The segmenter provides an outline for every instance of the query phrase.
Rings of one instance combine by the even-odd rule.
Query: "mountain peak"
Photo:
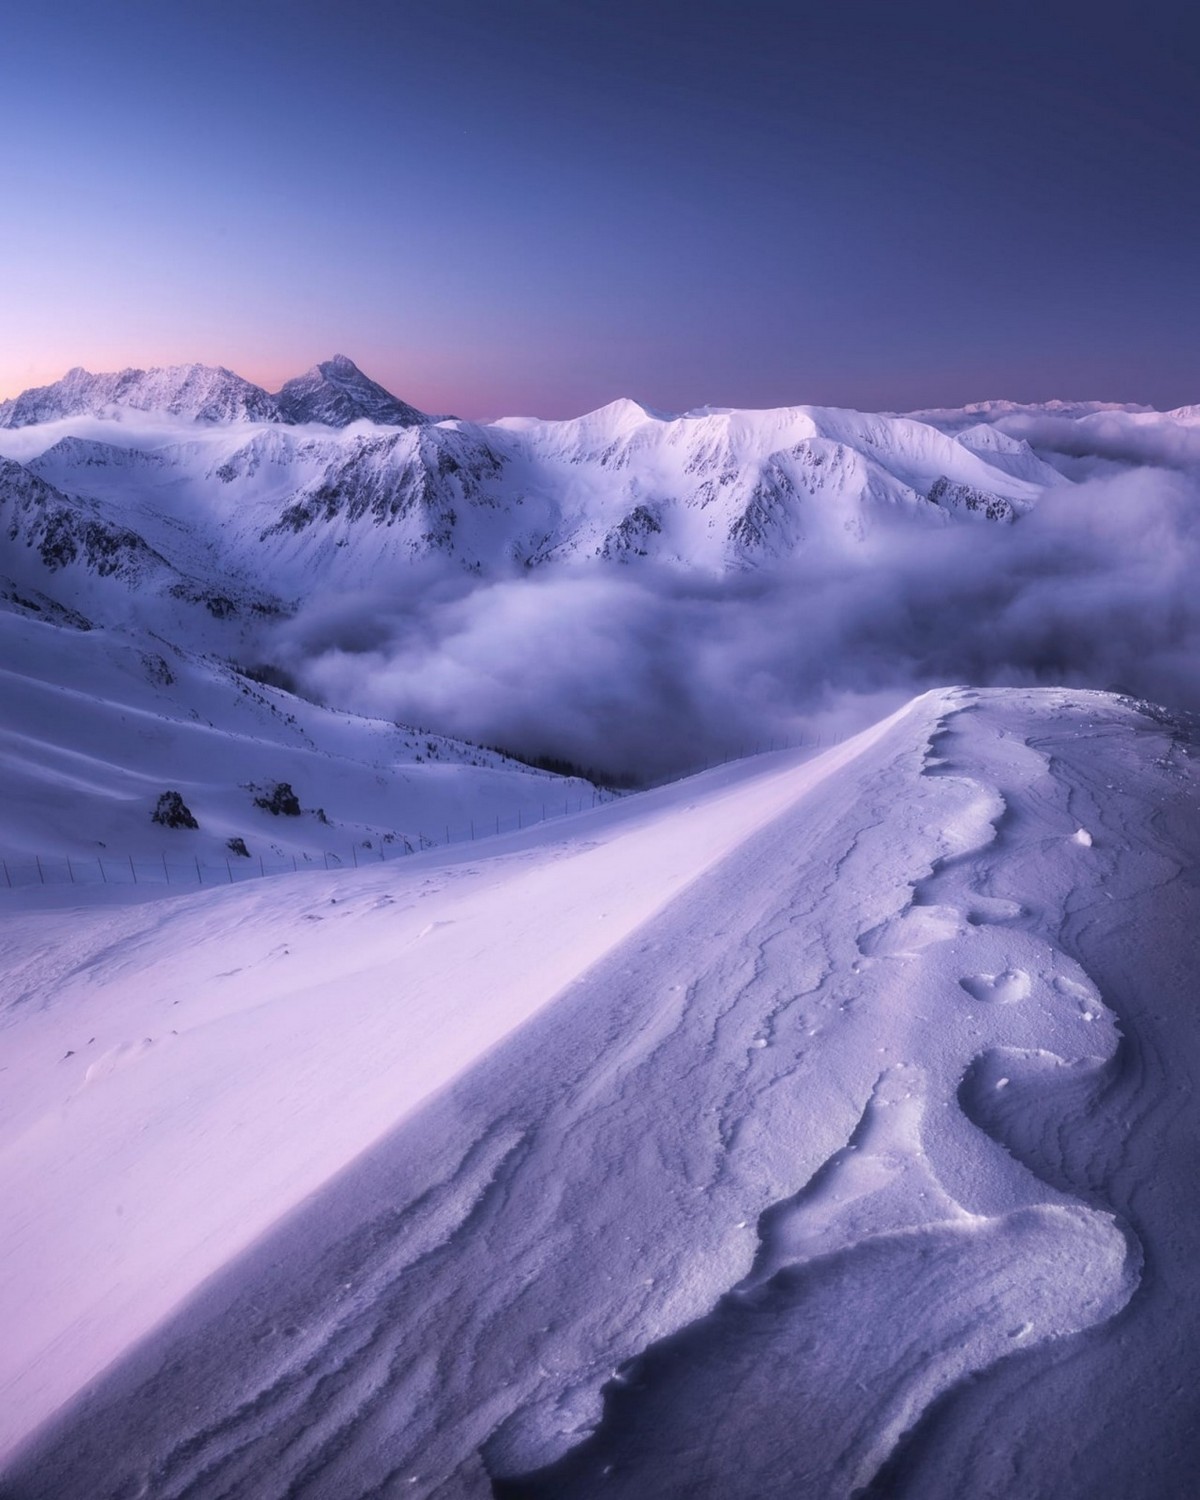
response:
[[[286,382],[275,398],[284,421],[293,424],[314,423],[342,427],[363,419],[381,425],[406,427],[426,424],[431,420],[427,415],[399,399],[364,374],[350,358],[336,353],[332,358],[316,365],[302,375]]]
[[[279,420],[274,401],[265,391],[227,369],[194,363],[149,369],[127,368],[118,372],[93,374],[82,367],[73,367],[62,379],[48,386],[34,388],[0,404],[0,428],[17,428],[79,415],[112,415],[116,410],[155,411],[198,421]]]

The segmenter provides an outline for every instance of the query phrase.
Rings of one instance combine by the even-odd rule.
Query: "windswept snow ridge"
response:
[[[1200,1342],[1190,1156],[1177,1127],[1200,1063],[1191,1035],[1191,971],[1158,935],[1197,929],[1200,837],[1192,746],[1183,728],[1128,701],[1080,691],[930,693],[859,738],[808,762],[781,755],[696,779],[495,847],[497,854],[214,893],[108,921],[77,914],[6,931],[5,1046],[21,1084],[6,1100],[4,1186],[15,1337],[4,1347],[9,1448],[219,1266],[226,1271],[8,1464],[6,1494],[21,1500],[120,1496],[573,1496],[1154,1495],[1173,1493],[1197,1456],[1192,1409]],[[77,1263],[46,1253],[72,1232],[91,1248]],[[239,1260],[235,1253],[308,1194],[307,1201]]]

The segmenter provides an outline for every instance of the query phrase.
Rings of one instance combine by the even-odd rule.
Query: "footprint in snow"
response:
[[[1026,971],[1018,968],[1006,970],[998,974],[980,974],[960,979],[960,986],[977,1001],[992,1003],[1015,1003],[1027,998],[1031,991],[1032,985],[1030,977]]]

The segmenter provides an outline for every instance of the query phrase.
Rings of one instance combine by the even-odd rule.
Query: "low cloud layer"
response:
[[[1046,414],[1022,414],[1001,419],[996,425],[1013,437],[1021,438],[1047,455],[1059,454],[1082,461],[1093,473],[1110,472],[1109,465],[1153,466],[1195,473],[1200,469],[1200,422],[1177,421],[1163,414],[1138,414],[1114,411],[1097,413],[1078,421]]]
[[[1171,433],[1153,450],[1152,431],[1134,438],[1162,468],[1130,468],[1115,448],[1130,435],[1104,433],[1089,447],[1073,435],[1078,458],[1102,476],[1055,488],[1017,525],[887,528],[849,560],[802,557],[779,569],[718,580],[608,564],[487,581],[434,570],[414,573],[403,597],[316,601],[272,642],[272,652],[310,692],[332,703],[535,755],[550,755],[605,772],[653,777],[769,743],[841,732],[877,717],[916,692],[940,684],[1065,684],[1119,689],[1179,707],[1200,709],[1200,487],[1194,462]]]

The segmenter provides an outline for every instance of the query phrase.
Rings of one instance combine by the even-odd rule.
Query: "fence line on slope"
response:
[[[194,854],[184,859],[167,854],[32,855],[0,857],[0,887],[11,889],[32,885],[115,885],[200,886],[228,884],[303,870],[341,870],[390,861],[429,849],[478,840],[524,829],[594,807],[619,795],[599,787],[588,795],[567,796],[561,807],[547,798],[539,812],[481,816],[460,826],[444,825],[438,837],[422,831],[363,838],[346,848],[287,854],[239,853],[232,850],[221,856]]]
[[[284,855],[239,854],[231,850],[227,856],[214,858],[193,854],[189,859],[169,858],[166,850],[159,854],[61,855],[13,855],[0,858],[0,889],[14,889],[34,885],[57,886],[146,885],[192,887],[230,884],[304,870],[341,870],[394,860],[429,849],[480,840],[526,829],[631,795],[596,786],[589,795],[564,796],[562,812],[550,798],[542,802],[540,816],[519,810],[515,815],[482,816],[459,826],[443,825],[440,838],[425,833],[385,835],[351,844],[348,853],[331,850]],[[834,739],[774,741],[672,773],[632,790],[651,790],[750,755],[793,748],[820,748]]]

